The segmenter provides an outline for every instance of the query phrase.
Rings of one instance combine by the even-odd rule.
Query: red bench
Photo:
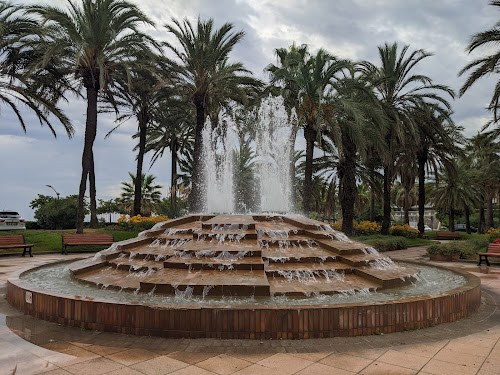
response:
[[[437,232],[436,235],[436,239],[450,240],[451,239],[455,240],[456,239],[460,239],[460,235],[456,232]]]
[[[481,253],[477,253],[479,256],[479,261],[478,266],[480,266],[483,260],[485,260],[487,266],[491,266],[488,260],[488,257],[500,257],[500,244],[491,243],[488,247],[486,252]]]
[[[110,234],[67,234],[62,236],[62,254],[67,254],[67,246],[77,246],[100,245],[102,246],[111,245],[114,243],[114,235]]]
[[[24,235],[8,235],[4,236],[0,236],[0,249],[4,249],[23,248],[24,250],[22,254],[23,258],[25,255],[28,251],[31,258],[32,256],[32,248],[35,244],[26,244],[25,240]]]

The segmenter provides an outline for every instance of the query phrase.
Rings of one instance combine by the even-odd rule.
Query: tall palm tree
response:
[[[97,116],[98,94],[106,91],[113,86],[115,73],[126,70],[129,64],[139,56],[148,56],[151,52],[151,47],[156,45],[153,39],[137,29],[142,24],[153,25],[152,21],[141,12],[138,7],[126,1],[116,0],[82,0],[79,6],[74,1],[68,0],[68,9],[62,9],[51,6],[31,6],[27,8],[29,13],[39,16],[48,34],[47,41],[40,46],[44,52],[40,63],[41,67],[54,56],[64,56],[65,70],[72,72],[75,87],[85,90],[87,103],[85,138],[82,160],[82,172],[79,193],[79,201],[77,219],[77,233],[83,233],[84,209],[84,198],[88,176],[90,185],[91,209],[95,215],[96,206],[95,197],[95,190],[93,146],[97,130]]]
[[[401,145],[407,144],[405,135],[410,135],[411,143],[418,134],[413,114],[416,107],[431,106],[437,113],[444,113],[451,109],[450,104],[442,95],[448,95],[453,98],[454,94],[452,90],[446,86],[433,83],[431,77],[414,73],[415,69],[421,61],[431,55],[423,50],[416,50],[407,55],[409,46],[405,46],[398,52],[398,43],[387,44],[379,47],[380,66],[377,67],[370,63],[364,63],[366,71],[372,78],[387,118],[387,126],[384,137],[389,150],[383,162],[384,178],[384,216],[382,224],[382,234],[388,234],[390,225],[391,211],[391,188],[395,173],[395,164]]]
[[[166,69],[157,69],[155,65],[159,64],[159,58],[145,61],[137,61],[134,65],[130,72],[117,75],[115,79],[115,86],[112,90],[113,97],[109,101],[120,106],[121,113],[116,120],[120,123],[107,134],[107,137],[125,121],[133,117],[137,120],[138,126],[138,132],[139,144],[133,149],[138,151],[137,160],[136,176],[142,175],[144,157],[146,150],[146,141],[147,133],[153,122],[153,118],[158,110],[159,104],[168,100],[173,94],[171,88],[166,84],[168,77],[160,74],[169,71]],[[142,179],[136,179],[133,211],[133,215],[138,215],[141,211],[141,205]]]
[[[143,216],[150,216],[156,204],[160,203],[161,199],[161,193],[162,185],[155,185],[156,176],[143,174],[141,176],[142,183],[141,186],[142,191],[141,194],[141,205],[142,211],[138,213],[134,213],[135,186],[136,186],[136,175],[128,172],[132,182],[122,182],[122,187],[121,200],[123,205],[131,212],[133,216],[140,214]]]
[[[460,97],[480,79],[494,73],[498,73],[498,67],[500,64],[500,54],[497,48],[490,54],[475,60],[468,64],[459,72],[459,77],[469,71],[470,73],[466,81],[460,90]],[[468,44],[466,50],[470,55],[475,49],[494,46],[498,48],[500,41],[500,24],[496,23],[491,29],[474,34]],[[489,104],[489,110],[493,111],[495,123],[498,119],[498,112],[500,97],[500,81],[495,86],[492,98]],[[500,8],[500,0],[494,0],[488,4]]]
[[[326,105],[336,108],[331,117],[326,120],[329,126],[329,134],[339,151],[338,175],[339,179],[339,199],[342,210],[342,231],[348,235],[353,234],[354,207],[358,191],[356,181],[359,174],[357,165],[360,160],[366,160],[371,148],[375,146],[382,152],[384,142],[381,136],[385,129],[386,124],[380,104],[370,85],[368,77],[360,74],[357,68],[353,67],[350,74],[346,73],[345,77],[331,83],[332,93]]]
[[[0,1],[0,102],[11,108],[18,120],[24,132],[26,132],[26,124],[18,104],[21,103],[34,112],[41,125],[46,124],[55,137],[56,132],[49,118],[49,114],[54,115],[63,126],[68,136],[72,136],[74,132],[73,128],[69,120],[57,105],[58,100],[65,100],[64,92],[68,87],[68,81],[61,77],[55,69],[56,61],[50,60],[45,67],[33,69],[33,62],[40,53],[34,47],[43,35],[44,31],[35,20],[21,14],[22,9],[6,1]]]
[[[190,212],[200,212],[202,208],[201,179],[201,155],[202,131],[207,115],[214,112],[220,108],[230,108],[231,102],[246,103],[249,95],[262,85],[259,81],[251,77],[251,72],[244,67],[242,63],[229,63],[229,56],[234,46],[245,36],[243,31],[233,32],[233,24],[227,23],[215,30],[213,18],[206,21],[198,20],[195,29],[189,20],[185,19],[181,22],[173,19],[171,25],[165,25],[168,31],[173,34],[180,45],[180,49],[174,43],[166,42],[165,45],[174,52],[180,61],[177,68],[184,94],[196,108],[195,140],[193,154],[192,188],[190,196]]]

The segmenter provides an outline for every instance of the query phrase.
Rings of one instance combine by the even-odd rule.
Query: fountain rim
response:
[[[432,267],[456,273],[464,277],[466,281],[462,286],[437,294],[427,294],[419,296],[400,299],[377,301],[329,304],[282,305],[278,304],[260,305],[256,304],[238,305],[216,305],[160,304],[144,303],[132,300],[128,302],[122,301],[112,301],[100,298],[84,297],[50,291],[32,285],[26,281],[22,280],[21,276],[27,272],[53,265],[74,262],[91,257],[83,257],[81,258],[73,258],[69,260],[61,260],[46,262],[33,267],[29,267],[16,271],[9,276],[7,280],[7,290],[12,285],[23,290],[53,297],[77,301],[91,302],[111,305],[142,306],[157,309],[202,310],[202,309],[219,310],[291,310],[316,309],[366,307],[393,304],[403,304],[429,300],[457,294],[469,291],[481,286],[481,281],[479,277],[469,272],[453,267],[449,267],[441,265],[429,264],[417,261],[394,258],[395,261]]]

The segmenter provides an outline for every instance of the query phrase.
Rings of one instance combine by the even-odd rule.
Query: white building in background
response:
[[[436,216],[436,211],[431,207],[426,206],[424,212],[424,225],[428,225],[432,230],[440,230],[441,226],[441,222],[439,220]],[[414,228],[418,228],[418,221],[419,217],[418,206],[416,211],[414,206],[409,212],[409,225]],[[398,208],[394,208],[392,212],[392,218],[393,222],[404,222],[404,211]]]

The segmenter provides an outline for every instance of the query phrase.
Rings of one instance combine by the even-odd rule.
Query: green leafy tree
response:
[[[251,77],[251,72],[244,67],[242,63],[229,63],[229,56],[233,48],[244,36],[244,31],[233,32],[233,25],[229,23],[224,24],[218,29],[214,28],[214,22],[211,18],[207,21],[197,20],[196,28],[185,18],[182,23],[177,20],[172,20],[173,24],[165,26],[175,37],[180,45],[179,49],[175,43],[166,42],[166,46],[178,56],[179,62],[177,67],[179,74],[180,86],[183,90],[183,96],[189,99],[196,109],[195,134],[192,162],[193,169],[191,178],[190,211],[197,212],[202,210],[201,177],[202,130],[208,114],[216,114],[220,108],[230,109],[232,103],[247,103],[249,96],[255,95],[262,83]]]
[[[78,206],[78,197],[74,195],[59,199],[52,197],[38,194],[38,198],[30,202],[30,207],[36,211],[34,216],[39,226],[43,229],[48,229],[52,230],[61,229],[74,229],[76,222],[76,214]]]
[[[113,84],[115,73],[128,69],[129,64],[139,56],[147,56],[156,44],[152,38],[139,31],[139,25],[154,25],[136,6],[126,1],[116,0],[82,0],[79,6],[74,1],[68,0],[68,9],[62,9],[52,6],[29,6],[28,13],[39,16],[47,32],[47,39],[38,48],[44,51],[40,67],[55,56],[64,56],[62,71],[70,73],[73,77],[75,87],[83,88],[86,94],[87,106],[84,148],[82,158],[82,172],[79,193],[79,201],[77,219],[77,233],[83,233],[84,207],[84,197],[86,189],[87,178],[89,178],[91,205],[91,226],[97,226],[93,145],[97,133],[98,93],[108,91]]]

